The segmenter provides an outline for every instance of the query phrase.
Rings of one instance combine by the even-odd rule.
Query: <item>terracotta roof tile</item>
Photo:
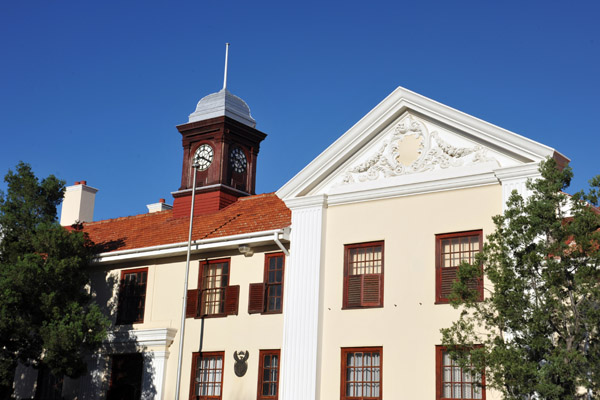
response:
[[[87,223],[83,223],[83,230],[88,233],[91,240],[99,247],[99,251],[106,252],[139,248],[183,242],[187,241],[189,230],[189,218],[173,218],[172,210],[158,212]],[[291,212],[285,205],[274,193],[239,198],[235,203],[219,211],[194,217],[193,240],[197,240],[229,236],[239,234],[264,231],[283,228],[291,225]]]

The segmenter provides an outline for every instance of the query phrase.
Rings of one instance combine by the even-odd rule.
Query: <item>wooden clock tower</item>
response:
[[[174,197],[173,211],[176,218],[189,216],[192,196],[193,170],[192,165],[195,159],[199,166],[196,172],[196,192],[194,210],[195,216],[220,210],[234,202],[240,197],[255,194],[256,164],[260,143],[267,135],[255,129],[256,122],[250,114],[250,109],[244,101],[224,88],[220,91],[207,96],[200,100],[194,113],[190,115],[188,123],[176,126],[182,136],[183,159],[181,185],[178,191],[172,193]]]

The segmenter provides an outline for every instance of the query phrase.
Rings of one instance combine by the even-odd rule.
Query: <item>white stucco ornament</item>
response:
[[[341,184],[378,180],[390,177],[449,168],[495,160],[487,156],[487,150],[479,145],[468,147],[459,147],[446,142],[437,131],[430,132],[425,123],[412,115],[408,114],[388,135],[375,153],[363,161],[348,168],[343,175]]]

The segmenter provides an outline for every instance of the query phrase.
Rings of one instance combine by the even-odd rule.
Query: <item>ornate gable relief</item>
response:
[[[468,143],[457,145],[448,143],[452,139],[450,133],[434,130],[430,130],[425,122],[408,113],[395,127],[388,132],[387,136],[379,146],[375,153],[371,153],[366,160],[350,165],[344,172],[340,181],[335,186],[359,182],[372,181],[398,176],[458,167],[493,161],[500,167],[498,160],[490,156],[486,148]]]

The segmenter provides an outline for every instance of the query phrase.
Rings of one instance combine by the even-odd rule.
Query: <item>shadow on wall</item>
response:
[[[116,325],[118,309],[118,290],[120,277],[116,274],[112,274],[107,270],[97,270],[92,273],[91,287],[93,299],[111,319],[112,325],[104,342],[99,351],[87,358],[87,373],[76,379],[54,377],[46,368],[20,365],[15,376],[15,394],[17,399],[48,400],[121,400],[153,399],[157,398],[157,390],[154,384],[155,369],[154,362],[154,353],[143,347],[139,346],[131,324]]]
[[[96,301],[110,318],[113,325],[99,355],[94,356],[94,364],[88,375],[90,386],[86,388],[80,387],[80,396],[76,399],[87,400],[120,400],[155,399],[157,395],[157,390],[154,384],[155,369],[153,353],[146,348],[137,344],[137,340],[132,324],[116,324],[119,308],[118,297],[120,276],[106,270],[100,272],[96,281],[92,285]]]

